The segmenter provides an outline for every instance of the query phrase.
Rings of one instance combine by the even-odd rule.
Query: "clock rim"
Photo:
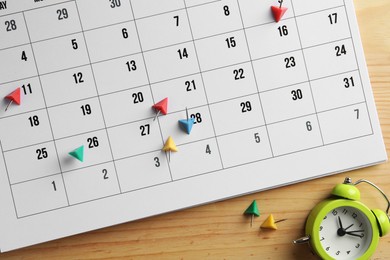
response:
[[[318,231],[322,222],[324,217],[332,210],[336,208],[343,207],[351,207],[355,208],[359,210],[366,215],[372,228],[372,235],[370,243],[366,251],[357,260],[367,259],[372,256],[379,242],[379,229],[377,223],[376,217],[368,207],[359,201],[355,201],[346,199],[328,199],[321,202],[314,207],[310,213],[306,222],[305,232],[310,238],[309,242],[316,254],[325,260],[329,260],[334,259],[328,255],[322,246],[320,240],[319,233]]]

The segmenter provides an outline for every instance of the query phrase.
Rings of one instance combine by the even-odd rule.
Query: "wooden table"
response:
[[[0,255],[0,259],[51,259],[104,258],[145,259],[266,259],[315,259],[306,246],[293,245],[291,241],[303,235],[304,222],[311,208],[321,200],[328,196],[330,191],[335,184],[342,182],[346,175],[355,179],[366,178],[376,183],[390,195],[390,163],[380,165],[264,192],[168,214],[124,224],[50,242]],[[389,152],[390,141],[390,0],[355,0],[360,29],[384,138]],[[385,209],[386,205],[382,197],[368,186],[363,185],[359,187],[363,195],[363,201],[371,207]],[[252,229],[249,224],[249,220],[242,215],[243,210],[256,198],[263,214],[255,219]],[[278,223],[279,231],[261,231],[257,228],[265,219],[272,212],[277,219],[289,219],[284,222]],[[373,259],[390,259],[390,235],[382,238]]]

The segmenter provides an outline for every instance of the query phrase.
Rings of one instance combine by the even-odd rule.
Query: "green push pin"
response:
[[[81,146],[74,150],[70,152],[69,151],[69,155],[77,159],[82,162],[83,162],[84,158],[84,145]]]
[[[259,217],[260,215],[260,213],[258,209],[257,202],[254,200],[246,210],[245,209],[244,215],[251,215],[251,226],[252,228],[253,220],[254,216]]]

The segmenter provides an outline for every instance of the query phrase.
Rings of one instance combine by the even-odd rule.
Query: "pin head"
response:
[[[168,110],[168,98],[164,98],[164,99],[160,101],[152,106],[156,111],[161,113],[165,115],[167,114]]]

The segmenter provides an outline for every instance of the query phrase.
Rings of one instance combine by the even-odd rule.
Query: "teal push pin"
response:
[[[81,146],[74,150],[70,152],[69,151],[69,155],[73,157],[82,162],[84,161],[84,145]]]

